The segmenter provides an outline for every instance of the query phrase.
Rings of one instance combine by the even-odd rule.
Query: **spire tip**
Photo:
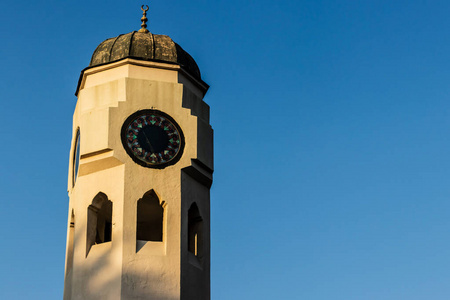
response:
[[[141,29],[138,32],[148,33],[150,31],[147,29],[147,25],[146,23],[148,20],[146,16],[147,12],[149,9],[148,5],[142,5],[141,8],[142,12],[143,10],[143,15],[141,19],[142,23],[141,25]],[[143,7],[145,6],[146,8]]]

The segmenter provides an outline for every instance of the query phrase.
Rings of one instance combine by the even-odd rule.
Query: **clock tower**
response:
[[[210,299],[210,191],[213,169],[213,132],[209,122],[209,106],[202,100],[209,86],[202,80],[198,66],[192,57],[168,36],[152,34],[147,29],[146,10],[143,6],[142,29],[105,40],[95,49],[88,67],[81,72],[76,93],[78,98],[73,118],[73,135],[70,156],[68,188],[69,205],[64,295],[65,300],[114,299],[177,299],[194,300]]]

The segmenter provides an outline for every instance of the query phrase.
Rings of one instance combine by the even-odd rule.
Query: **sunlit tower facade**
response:
[[[203,100],[209,86],[201,79],[200,71],[194,59],[168,36],[153,34],[147,30],[146,8],[143,12],[141,29],[106,40],[95,49],[88,67],[81,72],[76,93],[78,98],[73,117],[73,135],[70,156],[68,186],[69,204],[64,299],[171,299],[210,299],[210,191],[213,169],[213,131],[209,122],[209,107]]]

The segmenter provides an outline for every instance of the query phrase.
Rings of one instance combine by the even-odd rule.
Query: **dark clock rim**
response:
[[[124,148],[127,153],[132,159],[136,163],[144,167],[155,169],[163,169],[169,166],[177,163],[180,159],[183,153],[185,145],[185,141],[183,132],[177,122],[169,115],[159,110],[151,109],[142,109],[144,110],[139,110],[127,117],[122,126],[121,131],[121,141]],[[137,158],[127,144],[126,137],[127,129],[130,123],[135,120],[139,116],[144,114],[153,114],[161,116],[169,120],[176,128],[180,136],[180,145],[179,150],[175,156],[169,161],[164,163],[158,164],[150,164],[143,161]]]

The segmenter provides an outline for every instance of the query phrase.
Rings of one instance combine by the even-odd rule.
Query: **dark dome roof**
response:
[[[92,67],[120,60],[124,58],[132,58],[142,60],[172,63],[180,65],[183,69],[196,78],[201,80],[200,70],[193,58],[169,37],[165,35],[156,35],[149,32],[147,33],[133,31],[131,33],[120,35],[118,37],[107,39],[100,44],[93,53],[89,67]]]

